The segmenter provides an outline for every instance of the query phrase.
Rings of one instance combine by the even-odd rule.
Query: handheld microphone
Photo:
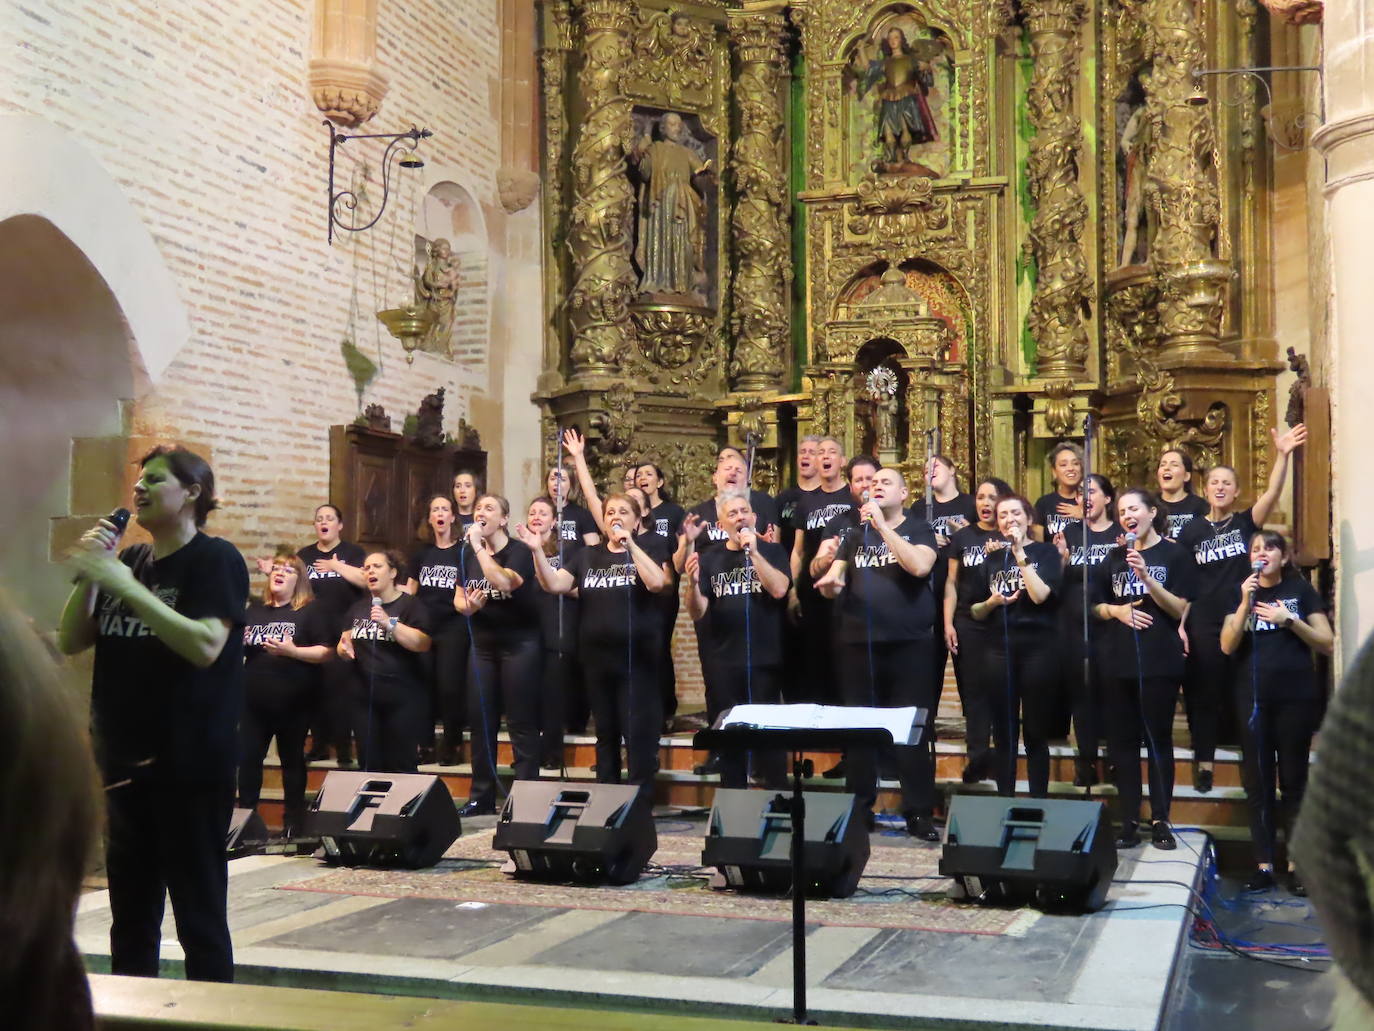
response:
[[[1266,565],[1265,561],[1262,559],[1253,560],[1251,567],[1253,572],[1257,573],[1263,571]]]
[[[105,519],[114,526],[117,536],[122,537],[131,516],[130,510],[123,507],[118,507]],[[78,584],[83,582],[83,578],[79,575],[72,578],[72,584]]]
[[[1125,535],[1125,546],[1129,548],[1136,543],[1138,537],[1135,531],[1128,531]]]

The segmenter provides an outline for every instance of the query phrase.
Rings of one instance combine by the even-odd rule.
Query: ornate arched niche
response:
[[[825,360],[814,367],[815,422],[843,440],[851,453],[871,453],[911,475],[919,470],[929,443],[951,454],[966,471],[969,453],[968,320],[967,297],[954,275],[930,261],[912,258],[895,265],[879,261],[857,272],[840,292],[824,328]]]

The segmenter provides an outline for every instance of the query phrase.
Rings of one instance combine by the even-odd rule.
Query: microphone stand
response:
[[[1089,412],[1084,418],[1083,475],[1082,479],[1083,509],[1082,529],[1083,533],[1082,558],[1082,644],[1083,650],[1082,689],[1085,697],[1092,699],[1091,679],[1091,652],[1088,609],[1089,605],[1089,492],[1091,488],[1091,459],[1094,427],[1092,417]],[[1086,787],[1085,798],[1091,798],[1092,788],[1090,784]],[[1097,742],[1092,745],[1096,751]]]
[[[926,452],[925,475],[926,482],[925,499],[926,522],[933,530],[933,510],[934,504],[932,464],[935,453],[935,429],[931,428],[926,430]]]

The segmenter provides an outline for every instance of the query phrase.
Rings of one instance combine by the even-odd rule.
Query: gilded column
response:
[[[1074,89],[1079,73],[1081,30],[1086,14],[1086,0],[1023,0],[1022,5],[1035,66],[1027,97],[1030,120],[1036,131],[1029,148],[1028,185],[1038,208],[1028,234],[1037,269],[1036,287],[1029,306],[1028,324],[1037,346],[1037,375],[1043,378],[1085,379],[1089,340],[1083,319],[1090,308],[1092,289],[1082,244],[1088,209],[1077,179],[1082,140],[1081,122],[1075,111]]]
[[[780,13],[731,13],[730,30],[737,60],[734,90],[738,113],[738,133],[731,152],[731,173],[737,196],[731,221],[736,263],[731,289],[730,329],[734,340],[728,371],[733,390],[756,391],[780,388],[785,365],[785,352],[789,334],[787,292],[789,287],[788,182],[781,151],[784,100],[781,89],[785,65],[786,21]]]
[[[1142,76],[1151,136],[1147,160],[1145,198],[1159,226],[1150,247],[1150,263],[1159,289],[1160,339],[1164,359],[1190,355],[1219,356],[1218,338],[1224,300],[1231,273],[1230,263],[1217,258],[1220,212],[1215,162],[1215,134],[1208,107],[1188,103],[1193,90],[1192,70],[1206,66],[1201,30],[1195,19],[1194,0],[1152,0],[1145,15],[1154,43],[1150,70]]]
[[[631,106],[621,91],[621,75],[630,58],[630,33],[633,25],[632,8],[628,0],[579,0],[575,9],[582,32],[582,59],[577,85],[584,112],[572,156],[573,201],[566,235],[574,269],[566,306],[572,338],[570,353],[573,375],[616,372],[631,340],[628,307],[636,283],[630,259],[633,194],[626,172],[626,145],[632,133]]]
[[[542,89],[544,138],[543,173],[546,186],[541,195],[545,218],[544,253],[546,310],[555,314],[546,327],[543,367],[545,374],[562,372],[564,365],[563,343],[566,320],[564,309],[567,265],[565,244],[567,207],[562,186],[567,165],[567,132],[566,95],[568,62],[572,48],[571,15],[567,0],[550,0],[545,5],[545,45],[538,53]]]

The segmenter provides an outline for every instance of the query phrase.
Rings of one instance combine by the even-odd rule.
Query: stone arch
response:
[[[64,521],[78,512],[90,518],[128,501],[123,487],[127,450],[127,400],[135,396],[142,375],[131,326],[109,286],[86,255],[54,223],[36,215],[19,215],[0,221],[0,348],[5,356],[5,374],[0,377],[0,411],[4,412],[7,446],[0,450],[0,480],[11,487],[0,493],[0,520],[9,543],[0,559],[0,577],[15,590],[21,605],[45,627],[53,626],[69,585],[48,566],[50,556],[91,524],[89,519]],[[88,452],[103,450],[111,453],[96,458]]]
[[[149,382],[156,383],[191,334],[188,313],[179,296],[177,285],[149,229],[106,169],[72,137],[47,121],[34,115],[0,116],[0,178],[7,186],[0,194],[0,222],[23,214],[41,216],[69,241],[104,282],[128,326],[134,360]]]
[[[426,349],[441,357],[449,358],[484,381],[488,373],[491,310],[490,297],[491,270],[489,266],[490,244],[485,215],[471,190],[441,172],[427,187],[416,216],[415,237],[415,265],[423,270],[430,257],[430,248],[435,240],[447,240],[458,267],[459,280],[452,324],[427,342]]]

